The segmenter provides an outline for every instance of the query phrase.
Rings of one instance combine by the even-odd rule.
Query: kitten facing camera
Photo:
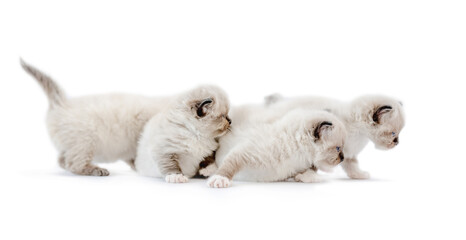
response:
[[[365,147],[370,140],[375,144],[376,148],[386,150],[391,149],[398,145],[400,141],[399,135],[405,124],[405,116],[402,104],[399,101],[389,97],[373,95],[363,96],[356,99],[350,102],[341,102],[337,100],[317,97],[285,98],[278,94],[274,94],[265,98],[267,108],[271,110],[284,113],[292,109],[300,108],[325,110],[334,114],[345,124],[348,134],[344,151],[346,158],[342,166],[344,170],[350,178],[357,179],[366,179],[370,177],[369,173],[360,169],[359,166],[357,156]]]
[[[212,155],[218,147],[218,138],[226,134],[229,130],[231,122],[228,116],[229,108],[229,102],[226,93],[218,87],[212,86],[200,86],[182,95],[170,102],[166,109],[152,118],[146,125],[140,139],[135,164],[136,170],[143,175],[153,177],[165,177],[166,182],[173,183],[182,183],[186,182],[198,172],[200,163],[207,157]]]
[[[316,170],[330,171],[344,160],[343,150],[346,133],[344,125],[332,114],[322,111],[312,111],[297,109],[286,114],[278,120],[269,123],[261,122],[252,123],[238,128],[233,127],[232,132],[220,139],[220,147],[216,154],[216,162],[218,169],[214,175],[208,179],[208,186],[216,188],[230,187],[232,179],[246,181],[254,181],[265,182],[282,181],[294,176],[296,181],[307,182],[318,182],[322,180]]]

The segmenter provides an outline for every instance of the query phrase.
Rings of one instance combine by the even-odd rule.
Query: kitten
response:
[[[350,102],[341,102],[337,100],[315,97],[307,97],[286,99],[277,93],[266,98],[266,105],[270,110],[285,113],[291,109],[298,108],[325,110],[334,114],[345,124],[348,134],[344,151],[346,158],[342,166],[344,170],[350,178],[357,179],[366,179],[370,177],[369,173],[360,169],[357,158],[358,154],[362,151],[369,141],[372,141],[378,149],[391,149],[399,144],[399,135],[405,124],[405,116],[401,102],[388,97],[372,95],[364,96],[358,98]]]
[[[49,77],[40,71],[21,60],[21,64],[25,71],[33,76],[44,90],[49,100],[49,108],[46,121],[49,134],[55,146],[59,152],[58,162],[61,167],[73,173],[81,175],[108,176],[110,172],[93,164],[97,162],[108,163],[121,159],[127,163],[134,169],[134,160],[136,156],[137,143],[144,126],[150,118],[167,107],[174,97],[151,98],[126,94],[113,94],[90,96],[75,98],[67,98],[63,90]]]
[[[173,183],[182,183],[186,182],[198,172],[200,164],[206,157],[211,156],[218,147],[218,143],[217,139],[227,133],[230,127],[231,121],[228,117],[229,108],[229,104],[227,96],[221,89],[211,86],[203,86],[180,96],[174,101],[162,112],[153,117],[146,125],[140,139],[135,164],[137,171],[142,175],[154,177],[165,177],[166,182]]]
[[[311,111],[297,109],[274,121],[276,116],[255,124],[245,125],[239,128],[233,127],[231,133],[220,139],[220,146],[216,154],[216,161],[219,167],[215,175],[208,179],[208,186],[218,188],[230,187],[232,178],[239,180],[268,182],[285,180],[293,176],[296,181],[307,182],[316,182],[321,180],[316,170],[329,171],[344,160],[343,149],[346,132],[344,125],[332,114],[322,111]]]
[[[232,108],[229,114],[235,123],[233,129],[239,129],[246,128],[252,125],[255,125],[261,123],[272,123],[283,117],[282,113],[275,113],[270,111],[261,104],[244,104],[246,105],[239,106]],[[216,154],[214,153],[213,155],[209,156],[203,160],[200,164],[200,168],[199,173],[200,176],[209,177],[213,175],[217,171],[218,167],[216,163]]]

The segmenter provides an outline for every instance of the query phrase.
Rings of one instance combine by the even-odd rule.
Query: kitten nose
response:
[[[231,126],[231,124],[232,122],[230,118],[228,117],[226,117],[226,119]]]
[[[393,141],[394,144],[397,145],[398,145],[399,141],[398,137],[396,137]]]
[[[343,162],[344,160],[344,156],[343,152],[340,152],[339,154],[340,162]]]

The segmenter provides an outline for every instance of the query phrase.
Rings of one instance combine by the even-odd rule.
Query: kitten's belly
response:
[[[270,182],[281,181],[288,178],[275,173],[273,172],[276,172],[272,169],[260,169],[262,170],[254,169],[246,169],[242,170],[233,177],[233,180],[241,181],[262,182]]]
[[[95,155],[93,161],[93,162],[98,163],[110,163],[115,162],[119,160],[130,160],[135,159],[136,155],[134,151],[130,151],[132,152],[117,153],[113,152],[106,152],[109,154],[101,155]]]
[[[106,143],[100,145],[99,148],[94,157],[94,162],[101,163],[109,163],[114,162],[118,160],[128,160],[136,158],[136,140],[132,141],[128,139],[117,141],[117,139],[113,139],[113,141]]]
[[[233,178],[235,180],[242,181],[265,182],[272,182],[283,181],[289,178],[294,176],[300,172],[303,172],[309,168],[308,164],[304,163],[298,163],[298,165],[292,166],[280,166],[264,168],[259,169],[253,168],[246,168],[237,173]]]

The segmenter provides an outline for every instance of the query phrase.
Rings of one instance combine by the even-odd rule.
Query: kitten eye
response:
[[[336,148],[337,152],[340,152],[341,148],[342,147],[337,146]]]
[[[397,135],[395,134],[397,133],[393,132],[390,134],[394,137]]]

